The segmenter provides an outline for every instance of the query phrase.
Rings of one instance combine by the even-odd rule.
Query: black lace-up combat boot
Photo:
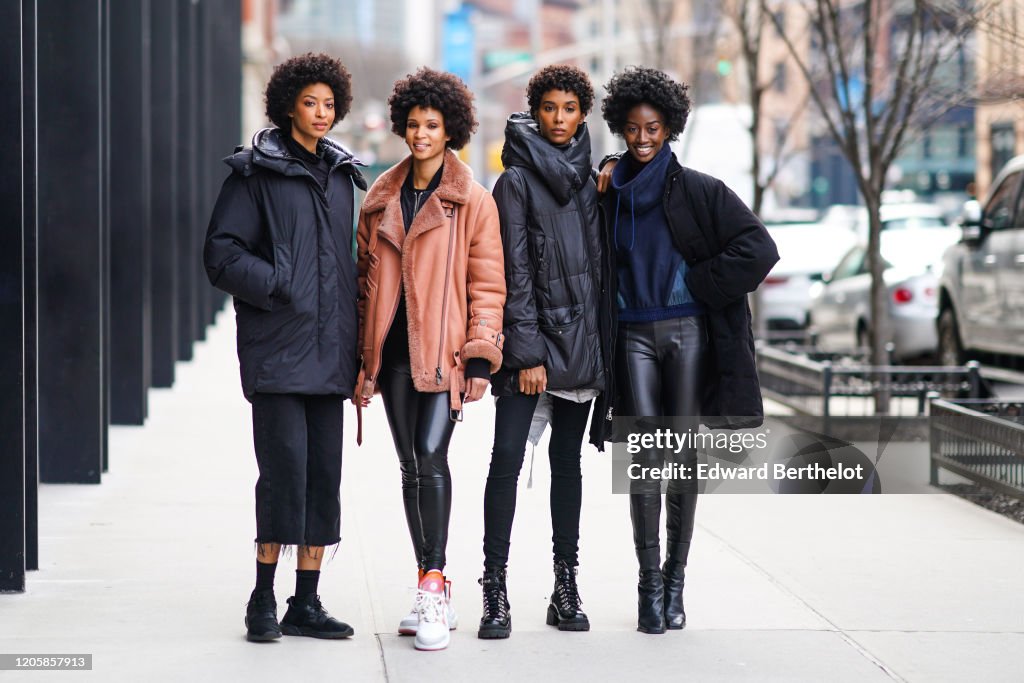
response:
[[[571,567],[563,560],[556,560],[553,567],[555,576],[554,587],[547,613],[546,623],[557,627],[563,631],[588,631],[590,627],[588,617],[580,608],[581,602],[576,581],[576,567]]]
[[[510,605],[507,598],[506,577],[506,569],[497,567],[485,567],[484,576],[477,581],[483,588],[483,611],[477,636],[482,639],[503,639],[510,637],[511,627]]]

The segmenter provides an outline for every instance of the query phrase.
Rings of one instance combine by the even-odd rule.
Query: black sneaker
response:
[[[274,640],[281,638],[282,631],[277,619],[276,601],[272,590],[254,590],[247,605],[245,623],[247,630],[246,640],[254,642],[262,642]]]
[[[289,606],[281,622],[281,629],[284,635],[295,636],[307,636],[316,638],[333,639],[347,638],[353,635],[354,631],[351,626],[332,617],[323,607],[318,595],[313,594],[306,596],[288,598],[287,602]]]

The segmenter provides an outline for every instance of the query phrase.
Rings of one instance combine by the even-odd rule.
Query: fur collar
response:
[[[452,150],[448,149],[445,153],[444,165],[440,183],[432,196],[446,202],[463,205],[469,201],[473,182],[473,176],[471,168],[463,163]],[[383,209],[392,201],[398,201],[401,188],[409,172],[412,159],[411,155],[380,175],[371,187],[363,202],[363,210],[369,214]]]

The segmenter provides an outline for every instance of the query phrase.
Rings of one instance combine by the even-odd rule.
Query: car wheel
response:
[[[938,329],[939,359],[942,365],[951,366],[962,366],[965,361],[965,355],[959,333],[954,312],[951,307],[946,307],[941,311],[938,321]]]

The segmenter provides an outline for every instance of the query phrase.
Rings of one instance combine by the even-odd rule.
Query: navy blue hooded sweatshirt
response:
[[[613,230],[617,261],[619,322],[648,322],[702,314],[704,308],[695,301],[685,283],[687,265],[673,241],[663,205],[668,167],[673,154],[666,143],[651,162],[639,167],[629,154],[624,155],[621,162],[614,169],[611,182],[616,207]]]

